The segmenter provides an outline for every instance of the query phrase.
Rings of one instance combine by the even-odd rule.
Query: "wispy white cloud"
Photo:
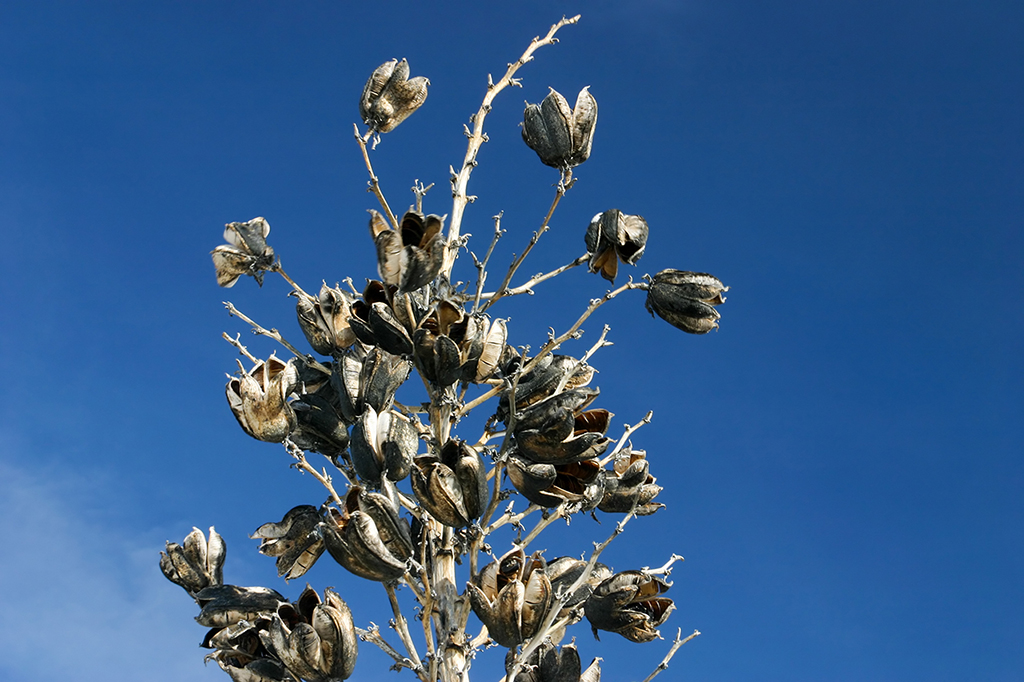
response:
[[[163,578],[157,566],[156,539],[126,528],[108,527],[80,511],[103,499],[113,499],[112,490],[104,490],[105,483],[89,484],[27,469],[11,460],[8,452],[0,454],[0,512],[5,536],[0,554],[0,583],[3,589],[3,617],[0,621],[0,641],[4,641],[4,652],[0,659],[0,678],[12,682],[30,682],[70,678],[80,682],[128,679],[144,682],[228,679],[215,665],[204,667],[201,662],[204,651],[197,646],[205,632],[192,620],[197,610],[190,598]]]

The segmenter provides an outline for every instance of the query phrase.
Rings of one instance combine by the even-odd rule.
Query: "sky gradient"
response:
[[[432,81],[427,103],[379,144],[372,161],[393,207],[406,207],[414,179],[435,184],[424,208],[449,214],[448,171],[466,152],[462,125],[478,107],[487,81],[564,14],[584,16],[520,71],[523,88],[501,93],[489,118],[463,229],[480,255],[500,210],[507,233],[493,256],[495,280],[542,221],[558,178],[520,139],[523,101],[539,102],[552,86],[571,99],[588,84],[600,107],[593,151],[521,276],[553,269],[584,252],[583,234],[592,215],[612,207],[647,218],[652,236],[633,277],[669,268],[711,272],[731,287],[718,332],[694,338],[648,316],[640,292],[628,292],[599,311],[567,352],[580,356],[608,323],[613,345],[594,356],[601,405],[615,413],[612,435],[655,410],[632,443],[646,451],[668,509],[634,521],[605,557],[617,570],[661,565],[673,551],[687,558],[673,573],[676,610],[662,631],[667,641],[635,646],[608,632],[596,643],[584,622],[573,631],[585,663],[600,654],[607,680],[642,680],[661,659],[676,628],[704,633],[676,655],[664,680],[1007,681],[1024,679],[1024,358],[1021,352],[1024,239],[1024,9],[1012,2],[658,2],[521,2],[513,10],[477,3],[388,3],[388,8],[327,2],[5,2],[0,5],[0,314],[0,515],[9,533],[0,561],[5,600],[0,678],[14,682],[60,679],[228,680],[215,666],[203,667],[195,604],[156,567],[164,541],[214,524],[228,542],[227,582],[271,586],[294,599],[305,584],[337,587],[361,623],[387,624],[383,591],[323,559],[305,578],[286,586],[247,534],[296,505],[323,502],[322,488],[292,469],[282,448],[247,438],[225,405],[223,386],[237,354],[219,335],[241,333],[256,355],[288,354],[225,313],[222,300],[301,342],[288,286],[277,277],[218,290],[208,252],[220,243],[224,223],[266,216],[283,267],[307,290],[351,276],[359,285],[376,270],[365,210],[376,207],[352,132],[362,85],[377,65],[396,56]],[[580,268],[490,311],[509,319],[510,343],[540,347],[550,326],[563,331],[607,284]],[[607,516],[553,531],[547,557],[581,553],[612,529]],[[377,680],[388,659],[363,644],[353,681]],[[496,680],[501,656],[495,649],[473,664],[474,679]],[[472,259],[462,254],[455,276],[472,278]]]

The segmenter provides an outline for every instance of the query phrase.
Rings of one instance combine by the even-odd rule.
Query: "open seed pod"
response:
[[[276,612],[279,605],[285,602],[284,598],[274,590],[263,587],[241,587],[233,585],[218,585],[205,588],[196,595],[196,600],[202,609],[196,620],[199,624],[208,627],[226,627],[237,623],[242,620],[253,621],[262,616],[269,616]]]
[[[600,682],[600,658],[595,658],[585,672],[582,668],[578,652],[573,643],[560,647],[550,642],[544,641],[527,660],[525,667],[518,672],[511,670],[515,660],[515,651],[510,651],[506,658],[506,669],[509,682]]]
[[[619,261],[629,265],[635,265],[644,252],[649,232],[648,224],[641,216],[624,214],[617,209],[612,209],[594,216],[585,234],[585,243],[590,254],[589,269],[592,273],[600,272],[605,279],[611,282],[615,281]]]
[[[379,493],[367,492],[358,486],[353,486],[345,498],[345,508],[341,511],[330,507],[325,514],[321,530],[328,551],[337,562],[355,575],[371,580],[383,582],[399,579],[406,571],[406,565],[413,552],[413,545],[408,522],[400,516],[397,504],[389,496]]]
[[[453,439],[445,442],[439,457],[431,455],[416,458],[412,474],[412,487],[419,502],[433,517],[443,524],[455,528],[468,526],[482,515],[488,500],[486,480],[486,468],[483,461],[474,449],[461,440]]]
[[[463,334],[463,341],[459,344],[462,363],[462,380],[473,383],[481,383],[493,377],[509,352],[507,344],[507,325],[504,319],[489,320],[486,315],[473,315],[466,318],[466,330]]]
[[[596,507],[602,497],[604,481],[600,466],[594,459],[557,465],[544,463],[536,463],[513,453],[507,460],[506,472],[516,490],[532,503],[549,508],[557,507],[564,502],[568,502],[584,511],[588,511]]]
[[[240,376],[234,377],[228,375],[229,381],[226,386],[226,394],[230,409],[245,432],[254,438],[269,442],[282,442],[297,426],[296,416],[286,399],[298,385],[298,373],[293,359],[285,362],[272,355],[265,361],[260,361],[246,373],[239,363]]]
[[[314,393],[303,393],[290,404],[296,416],[297,426],[290,436],[291,441],[304,450],[321,453],[335,461],[345,453],[349,440],[346,422],[341,417],[339,410],[339,397],[332,382],[327,380]]]
[[[574,108],[570,109],[567,100],[553,88],[540,104],[527,104],[524,114],[522,136],[527,145],[536,152],[543,164],[564,170],[577,166],[589,158],[597,116],[597,103],[586,87],[579,94]]]
[[[647,309],[652,315],[656,314],[670,324],[686,332],[696,334],[705,334],[718,327],[719,313],[714,307],[726,301],[722,293],[729,290],[720,280],[709,274],[675,270],[663,270],[655,275],[652,279],[645,304]]]
[[[231,288],[242,275],[251,275],[261,287],[265,271],[273,267],[274,261],[274,250],[265,242],[270,230],[269,223],[261,216],[244,223],[238,221],[225,225],[224,238],[229,244],[217,246],[211,254],[215,266],[218,286]]]
[[[537,402],[554,394],[560,387],[564,390],[570,390],[588,385],[592,379],[595,371],[590,365],[578,362],[576,358],[566,355],[549,354],[545,356],[530,370],[521,374],[515,387],[514,397],[515,411],[521,412]],[[498,419],[507,424],[510,417],[509,411],[510,403],[508,391],[501,396],[496,414]]]
[[[170,542],[166,542],[166,553],[161,551],[160,568],[167,579],[183,588],[193,597],[204,588],[222,584],[223,580],[223,565],[226,554],[226,543],[211,525],[209,532],[209,539],[196,527],[188,534],[181,545]]]
[[[441,300],[428,315],[423,318],[412,336],[415,354],[424,377],[430,382],[443,386],[450,385],[458,381],[462,374],[462,351],[458,345],[463,339],[467,325],[465,321],[466,316],[461,306],[451,301]]]
[[[285,667],[296,677],[311,682],[328,682],[347,679],[353,672],[357,656],[357,638],[351,613],[346,603],[329,588],[325,590],[325,601],[321,601],[316,592],[308,585],[296,604],[285,604],[273,615],[268,629],[259,634],[264,646],[284,663]]]
[[[595,458],[604,452],[612,441],[604,436],[609,426],[612,413],[602,409],[583,410],[599,393],[597,389],[580,388],[557,393],[534,404],[522,412],[513,430],[519,454],[537,463],[562,464]]]
[[[318,354],[335,356],[340,353],[357,339],[355,333],[350,327],[348,320],[352,315],[351,307],[355,300],[354,296],[338,287],[330,288],[325,282],[315,300],[311,300],[305,296],[299,294],[296,307],[299,324],[310,345]]]
[[[343,419],[349,423],[355,423],[367,408],[371,407],[379,414],[390,409],[393,404],[395,393],[408,377],[412,369],[412,362],[375,348],[366,349],[356,344],[343,355],[334,365],[331,380],[338,397],[338,406]]]
[[[602,511],[610,513],[627,513],[632,512],[639,516],[651,515],[666,505],[652,501],[663,488],[656,484],[656,480],[649,472],[649,462],[645,459],[646,455],[645,451],[628,448],[616,454],[612,471],[605,470],[605,490],[598,508]]]
[[[554,595],[546,571],[546,564],[539,552],[526,559],[522,550],[517,548],[507,553],[498,560],[487,565],[467,586],[473,611],[487,627],[489,635],[501,646],[514,648],[533,635],[554,603]]]
[[[674,608],[672,599],[660,596],[672,586],[662,578],[639,571],[625,571],[608,578],[599,585],[585,604],[585,613],[596,636],[599,629],[618,633],[631,641],[640,643],[652,641],[660,635],[656,628],[664,623]]]
[[[391,481],[399,481],[409,475],[412,462],[418,448],[418,432],[410,418],[391,409],[378,414],[374,408],[368,405],[361,416],[352,427],[350,449],[353,466],[361,479],[377,486],[385,474]]]
[[[379,273],[385,284],[397,285],[400,292],[409,292],[420,288],[431,282],[439,272],[443,261],[445,244],[442,232],[444,217],[431,214],[426,216],[416,211],[408,211],[402,218],[397,231],[393,230],[376,210],[371,210],[370,229],[377,251]]]
[[[379,66],[365,84],[359,105],[360,116],[373,132],[386,133],[391,131],[422,105],[426,98],[429,80],[422,76],[409,79],[409,64],[404,58],[400,61],[393,59]]]
[[[267,523],[260,526],[249,538],[262,540],[259,549],[261,554],[278,558],[276,564],[279,576],[283,576],[288,580],[299,577],[306,573],[323,553],[324,545],[319,528],[321,517],[318,509],[310,505],[301,505],[289,510],[280,523]]]

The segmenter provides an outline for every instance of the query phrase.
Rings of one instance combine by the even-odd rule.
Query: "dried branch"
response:
[[[392,669],[399,670],[405,667],[415,671],[414,664],[410,659],[402,655],[381,636],[378,627],[371,622],[370,627],[365,629],[357,627],[355,629],[357,634],[361,640],[374,644],[392,658],[396,662]],[[426,679],[421,676],[421,680]]]
[[[620,452],[627,441],[635,431],[644,425],[650,423],[653,415],[653,411],[650,411],[636,424],[632,426],[627,426],[622,436],[613,449],[605,457],[600,460],[601,467],[606,466],[609,462],[613,461],[616,455]]]
[[[266,336],[275,340],[290,351],[297,357],[302,358],[308,365],[329,376],[332,370],[315,360],[311,355],[300,352],[279,333],[277,329],[266,329],[241,312],[230,302],[225,301],[224,304],[230,315],[238,317],[252,326],[255,334]]]
[[[393,584],[384,583],[384,587],[387,593],[394,617],[394,626],[398,633],[414,665],[412,669],[423,682],[428,682],[426,671],[423,667],[414,643],[409,632],[408,624],[401,610]]]
[[[281,266],[280,260],[278,260],[271,269],[272,271],[281,275],[292,287],[295,292],[311,301],[316,302],[318,299],[304,291],[294,280],[288,276]]]
[[[658,665],[642,682],[650,682],[661,672],[668,668],[668,664],[680,647],[701,634],[697,629],[690,635],[684,639],[681,636],[681,627],[677,632],[677,634],[669,651],[664,658]]]
[[[500,226],[501,219],[503,215],[503,211],[492,217],[495,224],[495,231],[491,242],[484,258],[481,263],[473,253],[474,263],[478,271],[478,277],[475,297],[472,311],[476,313],[479,307],[483,287],[487,276],[487,272],[486,268],[495,247],[498,241],[504,232]]]
[[[258,363],[260,360],[250,353],[246,347],[240,342],[240,334],[236,334],[236,338],[231,338],[226,332],[222,332],[222,337],[230,344],[235,347],[249,360],[254,363]]]
[[[514,296],[524,294],[533,294],[533,287],[538,284],[552,278],[587,262],[591,256],[589,252],[580,256],[566,264],[547,273],[538,274],[523,284],[519,286],[506,290],[502,297]],[[485,298],[492,298],[497,292],[487,292],[481,295]]]
[[[395,230],[399,229],[399,224],[380,188],[379,181],[373,170],[366,144],[367,139],[360,135],[357,124],[353,124],[354,133],[359,146],[370,177],[368,191],[372,191],[375,194],[389,221]]]
[[[286,438],[283,444],[288,452],[296,461],[292,466],[311,475],[315,478],[328,490],[334,503],[343,509],[345,504],[334,488],[331,478],[324,469],[322,473],[317,471],[313,466],[309,464],[302,449]],[[341,472],[346,478],[350,486],[353,479],[343,471]]]
[[[416,211],[422,213],[423,200],[428,191],[434,186],[434,183],[424,186],[418,179],[414,180],[414,185],[411,189],[416,198]]]
[[[467,191],[468,183],[473,169],[477,164],[476,158],[480,148],[487,138],[483,130],[485,118],[491,110],[493,101],[497,94],[510,85],[520,85],[514,76],[523,65],[532,60],[533,53],[542,46],[550,45],[556,42],[555,35],[560,28],[566,25],[576,23],[579,19],[579,14],[567,20],[564,16],[558,23],[554,24],[544,38],[535,38],[516,62],[509,64],[505,75],[496,83],[489,77],[488,87],[479,110],[470,118],[474,128],[470,134],[466,153],[460,170],[452,176],[453,207],[448,236],[449,248],[459,243],[461,225],[466,205],[471,201]],[[446,252],[443,266],[441,271],[446,278],[450,276],[457,252],[450,248]]]

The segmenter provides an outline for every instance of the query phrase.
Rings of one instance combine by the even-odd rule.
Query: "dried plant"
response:
[[[496,83],[489,78],[486,96],[465,131],[469,140],[463,164],[451,174],[453,205],[448,217],[421,213],[426,187],[416,184],[416,208],[397,218],[381,190],[369,156],[375,145],[426,101],[428,79],[411,78],[408,62],[391,60],[373,71],[358,107],[367,129],[354,133],[382,212],[372,211],[369,225],[380,275],[361,292],[324,285],[312,296],[287,276],[266,240],[271,229],[263,217],[227,225],[226,243],[212,251],[219,285],[229,287],[246,274],[261,283],[266,272],[280,274],[292,288],[299,325],[318,360],[226,303],[229,312],[284,346],[294,357],[257,359],[239,340],[224,336],[248,360],[225,386],[229,407],[248,436],[284,445],[296,468],[314,477],[328,492],[324,504],[297,504],[278,521],[265,522],[252,534],[286,580],[301,577],[325,554],[357,577],[383,584],[400,644],[390,643],[376,627],[359,628],[341,594],[308,588],[292,603],[273,589],[223,584],[224,541],[211,527],[209,539],[196,529],[180,545],[169,542],[159,564],[168,579],[183,587],[200,605],[199,623],[211,628],[203,643],[212,659],[237,682],[344,680],[354,672],[359,641],[376,645],[423,682],[467,682],[473,657],[489,646],[504,647],[507,682],[596,682],[601,677],[598,659],[584,669],[574,643],[561,644],[569,628],[586,618],[594,632],[608,631],[638,642],[652,642],[674,608],[667,579],[677,554],[660,567],[615,571],[598,560],[631,519],[661,510],[651,460],[629,440],[651,413],[616,438],[607,436],[612,415],[601,407],[590,358],[607,343],[608,326],[582,358],[556,353],[602,305],[631,290],[647,291],[646,308],[682,330],[700,335],[716,328],[725,285],[709,274],[670,270],[628,281],[592,300],[565,332],[550,335],[535,353],[511,344],[508,321],[487,314],[500,299],[520,295],[582,263],[614,284],[620,263],[635,266],[645,250],[649,229],[645,219],[606,208],[582,229],[588,252],[561,267],[512,287],[512,281],[544,232],[561,199],[574,186],[573,169],[590,157],[599,109],[588,88],[579,93],[574,109],[554,88],[540,105],[526,105],[522,138],[559,176],[554,199],[541,225],[493,291],[485,291],[489,261],[502,232],[499,215],[483,260],[473,255],[477,278],[468,284],[451,279],[459,253],[467,244],[461,230],[468,202],[467,186],[483,141],[485,120],[498,93],[519,83],[514,75],[573,18],[559,20],[542,39],[537,37]],[[558,556],[557,549],[535,550],[537,539],[554,521],[585,513],[613,515],[613,531],[585,557]],[[395,394],[415,373],[427,392],[420,408],[399,404]],[[481,434],[472,438],[456,436],[455,427],[474,410],[491,411]],[[680,634],[648,680],[663,670],[684,640]],[[414,612],[423,633],[414,639],[405,612]],[[326,457],[332,473],[307,461],[312,452]],[[529,531],[522,522],[533,514],[539,520]],[[496,533],[516,530],[508,545]]]

